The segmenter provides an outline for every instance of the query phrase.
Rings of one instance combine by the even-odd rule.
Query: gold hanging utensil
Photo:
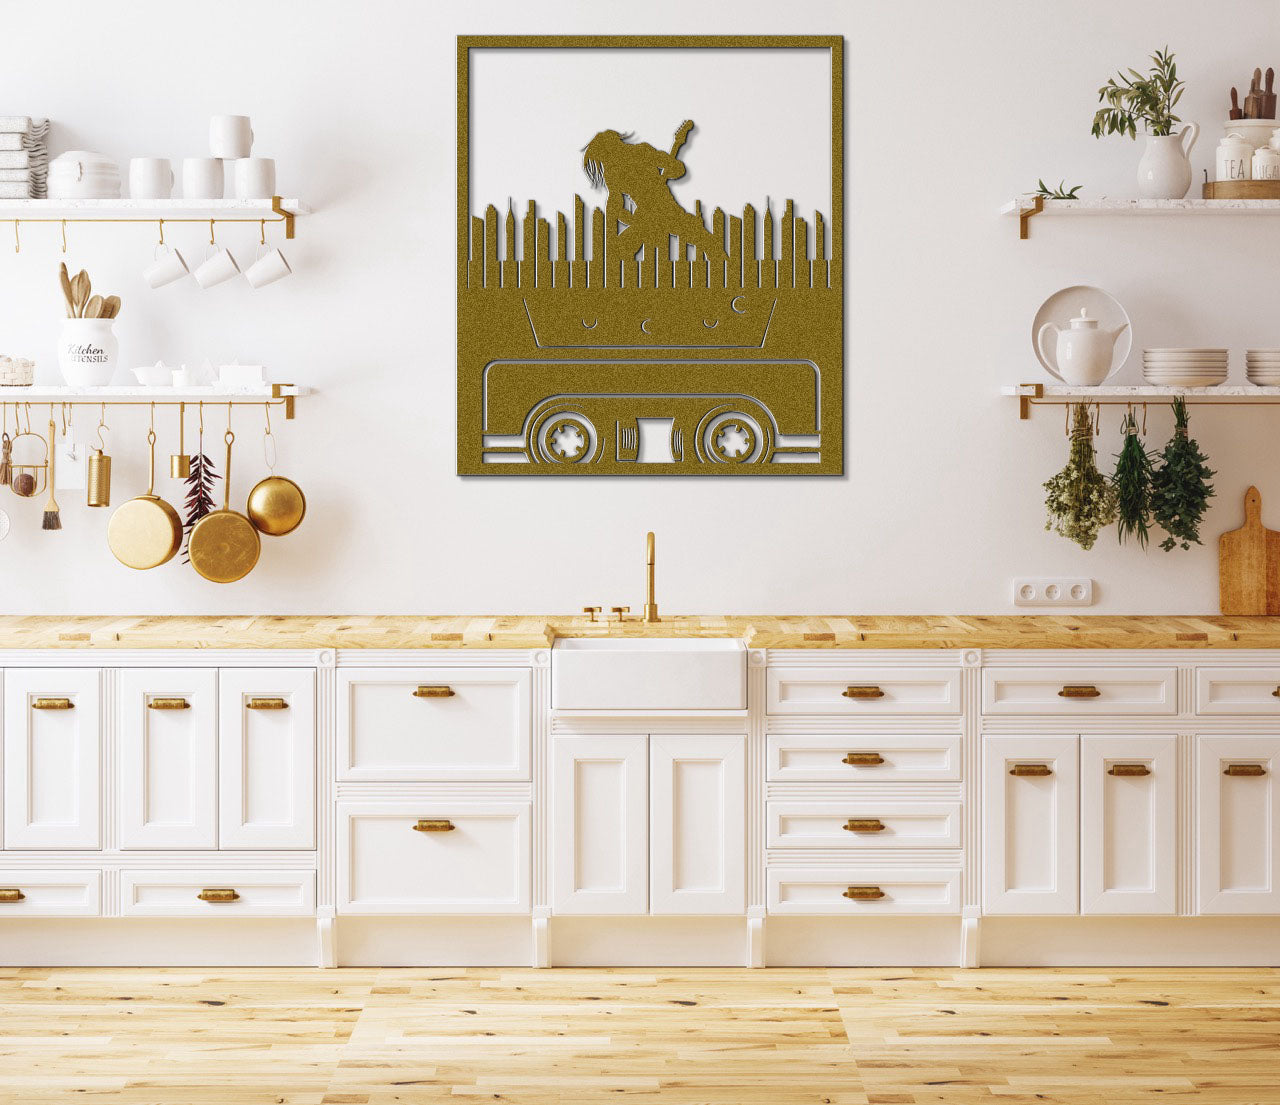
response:
[[[111,457],[104,453],[105,446],[102,435],[102,431],[109,428],[105,422],[105,403],[101,405],[100,419],[97,429],[97,445],[89,457],[86,498],[86,504],[90,507],[106,507],[110,505]]]
[[[57,442],[57,428],[53,415],[53,408],[51,403],[49,414],[48,463],[48,497],[42,518],[42,529],[47,531],[60,530],[62,527],[59,507],[55,497],[55,469]]]
[[[9,486],[11,481],[11,462],[12,442],[7,430],[7,417],[8,405],[3,403],[0,407],[0,426],[2,426],[2,436],[0,436],[0,486]]]
[[[154,494],[154,466],[155,440],[153,403],[152,408],[152,426],[147,435],[149,450],[149,482],[146,494],[129,500],[114,512],[108,524],[108,541],[112,552],[120,562],[131,568],[142,570],[158,567],[172,558],[182,544],[182,522],[172,506]]]
[[[171,477],[175,479],[188,479],[191,473],[191,458],[185,451],[185,403],[179,403],[179,453],[171,455],[170,460]]]
[[[306,513],[306,499],[300,487],[292,480],[275,474],[276,454],[274,436],[271,429],[269,404],[264,404],[266,423],[264,434],[264,457],[270,474],[254,486],[248,497],[246,512],[254,527],[263,535],[280,536],[290,533],[300,525]]]
[[[235,582],[247,575],[257,563],[261,549],[258,531],[249,519],[230,508],[229,503],[232,446],[235,439],[230,423],[230,402],[228,408],[228,427],[224,437],[226,444],[226,466],[224,470],[224,506],[200,518],[189,534],[187,552],[191,564],[198,574],[212,582],[223,583]]]

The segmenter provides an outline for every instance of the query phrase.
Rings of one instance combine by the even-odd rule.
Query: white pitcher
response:
[[[1199,126],[1194,123],[1190,123],[1176,135],[1147,137],[1147,145],[1138,167],[1138,189],[1140,197],[1150,199],[1181,199],[1188,193],[1192,179],[1192,168],[1188,157],[1199,134]]]

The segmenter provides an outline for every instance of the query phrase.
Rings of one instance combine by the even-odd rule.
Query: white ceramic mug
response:
[[[163,254],[159,256],[144,271],[143,275],[150,287],[156,289],[180,279],[188,274],[190,270],[181,253],[176,249],[165,246],[158,246],[156,251],[163,250]]]
[[[224,175],[223,162],[216,158],[185,158],[182,165],[183,197],[187,199],[218,199],[224,196]]]
[[[129,178],[130,196],[135,199],[165,199],[171,196],[174,179],[172,167],[168,158],[132,158],[129,164]]]
[[[239,266],[229,251],[223,247],[214,247],[208,257],[193,271],[193,275],[200,286],[206,290],[229,279],[240,272]]]
[[[237,159],[233,166],[234,191],[237,198],[244,199],[271,199],[275,194],[276,180],[275,163],[274,159],[249,157]]]
[[[214,115],[210,122],[210,151],[214,157],[227,160],[247,158],[250,154],[254,137],[249,117],[236,115]]]
[[[256,259],[244,272],[246,279],[256,290],[291,274],[291,268],[279,248],[271,247],[266,253]]]

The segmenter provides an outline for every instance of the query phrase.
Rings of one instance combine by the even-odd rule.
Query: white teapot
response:
[[[1052,373],[1067,384],[1075,386],[1095,386],[1104,382],[1111,373],[1116,342],[1128,327],[1128,322],[1113,330],[1100,330],[1097,319],[1088,317],[1087,308],[1082,308],[1079,316],[1070,319],[1070,328],[1065,330],[1050,322],[1045,323],[1037,333],[1037,348]],[[1051,349],[1047,339],[1049,330],[1056,334],[1056,341]]]

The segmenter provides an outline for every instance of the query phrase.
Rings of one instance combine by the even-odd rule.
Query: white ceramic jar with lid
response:
[[[1215,181],[1239,181],[1251,179],[1251,162],[1255,147],[1252,142],[1237,133],[1233,132],[1224,136],[1217,145],[1215,161]]]
[[[1267,147],[1263,147],[1254,151],[1251,163],[1252,180],[1280,180],[1280,151]]]

